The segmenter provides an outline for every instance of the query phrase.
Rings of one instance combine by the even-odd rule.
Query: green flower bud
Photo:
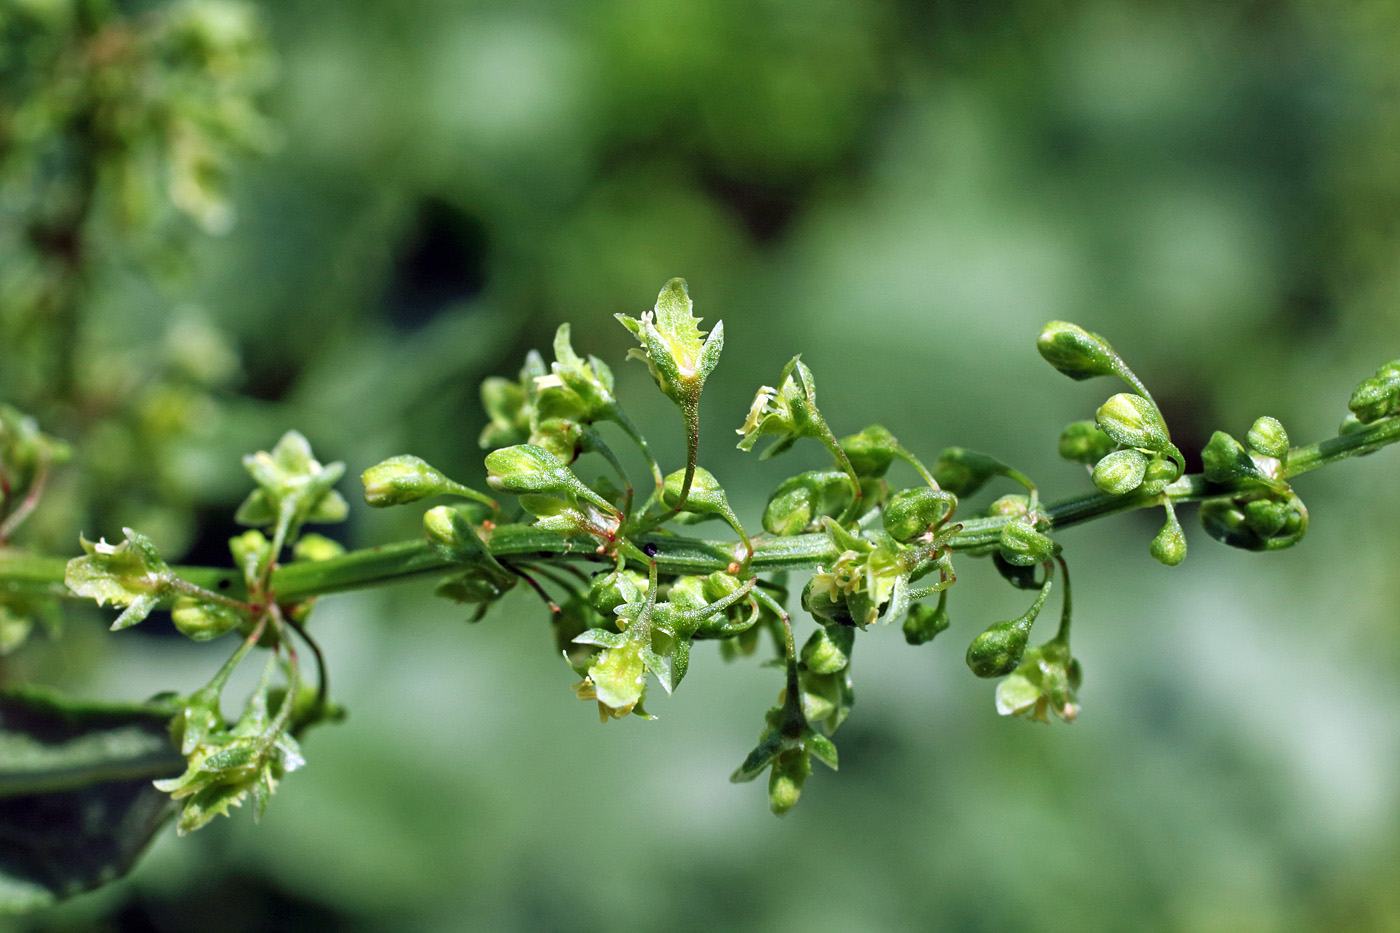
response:
[[[614,571],[596,576],[591,581],[588,594],[588,601],[601,615],[610,620],[616,619],[616,610],[623,605],[640,601],[647,587],[647,579],[633,570]]]
[[[362,475],[366,503],[373,507],[384,507],[409,503],[440,494],[455,492],[464,488],[418,457],[409,455],[400,455],[388,459],[364,471]]]
[[[1096,412],[1096,419],[1100,429],[1119,445],[1153,451],[1164,451],[1170,443],[1169,433],[1155,404],[1143,396],[1130,393],[1119,393],[1109,398]]]
[[[902,628],[906,642],[911,645],[919,645],[931,641],[941,632],[950,627],[951,622],[946,609],[946,590],[939,594],[939,601],[936,607],[921,603],[917,603],[910,607]]]
[[[1262,550],[1260,538],[1248,527],[1243,510],[1229,497],[1203,501],[1198,510],[1198,516],[1204,530],[1214,539],[1228,545],[1248,550]]]
[[[926,488],[905,489],[895,495],[885,507],[882,519],[885,530],[898,541],[907,542],[929,531],[931,527],[946,519],[956,504],[956,498],[949,492]]]
[[[728,518],[734,515],[728,504],[723,488],[709,471],[697,466],[694,471],[693,481],[685,503],[684,511],[700,514],[716,515]],[[666,505],[673,508],[679,500],[686,470],[678,470],[665,478],[663,490],[663,498]]]
[[[515,586],[517,577],[494,575],[482,569],[473,569],[441,581],[435,588],[435,595],[452,600],[458,603],[477,606],[467,622],[479,622],[489,607]]]
[[[1247,435],[1247,443],[1254,449],[1267,456],[1284,461],[1289,450],[1289,440],[1283,425],[1277,419],[1267,416],[1262,416],[1256,420]]]
[[[570,417],[553,417],[538,421],[529,437],[529,443],[544,449],[563,463],[572,463],[578,456],[582,448],[584,432],[584,425]]]
[[[1114,449],[1114,441],[1092,421],[1085,420],[1074,422],[1066,426],[1059,439],[1058,448],[1059,455],[1064,459],[1089,465],[1095,464]]]
[[[1020,517],[1028,514],[1030,501],[1028,496],[1016,494],[999,497],[988,506],[987,513],[989,517]]]
[[[1080,381],[1097,376],[1117,374],[1122,366],[1121,361],[1108,343],[1101,337],[1070,323],[1059,321],[1052,321],[1045,325],[1037,341],[1037,348],[1043,358],[1058,371],[1071,378]]]
[[[1202,501],[1198,514],[1203,527],[1212,538],[1230,546],[1253,551],[1277,550],[1296,544],[1307,533],[1308,513],[1300,498],[1290,493],[1234,498],[1220,498]]]
[[[293,556],[296,561],[322,561],[341,556],[346,552],[344,546],[338,542],[325,536],[313,533],[301,535],[293,546]]]
[[[900,447],[895,437],[882,425],[873,425],[858,433],[848,436],[839,442],[858,476],[876,478],[884,476],[898,455]]]
[[[1124,495],[1134,491],[1142,484],[1149,461],[1148,456],[1137,449],[1128,448],[1115,451],[1102,458],[1095,466],[1092,475],[1092,481],[1097,488],[1109,495]]]
[[[172,607],[171,616],[176,628],[187,637],[200,642],[214,639],[236,628],[248,618],[233,607],[217,603],[208,602],[192,597],[180,597]]]
[[[800,796],[805,781],[811,772],[810,755],[803,748],[794,748],[783,752],[773,762],[770,773],[769,790],[770,809],[775,815],[783,816],[795,806]]]
[[[800,659],[807,669],[813,673],[822,675],[835,673],[844,669],[849,665],[850,655],[854,640],[854,629],[847,627],[838,627],[832,628],[822,627],[812,634],[801,650]]]
[[[234,562],[247,581],[259,578],[261,570],[272,557],[271,550],[271,543],[259,530],[251,529],[229,540],[229,546]]]
[[[470,564],[480,562],[487,553],[482,541],[466,516],[458,509],[448,506],[437,506],[427,511],[423,517],[423,526],[425,535],[434,552],[449,562]]]
[[[1349,413],[1343,419],[1339,425],[1337,433],[1342,437],[1364,431],[1368,426],[1359,420],[1356,415]]]
[[[815,577],[804,586],[801,598],[801,603],[804,609],[820,622],[846,626],[855,626],[857,621],[848,605],[845,593],[831,588],[824,588],[819,585],[814,586]]]
[[[565,498],[578,497],[611,510],[611,506],[579,480],[559,458],[542,447],[528,444],[494,450],[484,459],[488,470],[487,482],[492,488],[520,495],[535,494]]]
[[[1155,454],[1149,459],[1139,488],[1141,492],[1150,495],[1156,495],[1181,476],[1183,471],[1182,464],[1170,456],[1162,454]],[[1171,451],[1177,454],[1176,448],[1172,446]]]
[[[1026,649],[1032,620],[1022,618],[995,623],[976,638],[970,645],[966,655],[966,662],[975,675],[985,678],[1002,677],[1015,669]]]
[[[1039,590],[1044,581],[1036,578],[1039,568],[1039,564],[1021,565],[1014,565],[1006,561],[1000,552],[993,552],[991,556],[993,565],[1001,577],[1015,588],[1025,590]]]
[[[999,544],[999,555],[1010,564],[1017,566],[1031,566],[1053,559],[1060,551],[1060,546],[1050,538],[1036,530],[1026,519],[1007,522],[1002,528]]]
[[[845,474],[835,471],[811,471],[785,479],[772,493],[763,514],[762,523],[765,530],[772,534],[783,536],[799,534],[810,529],[824,516],[836,516],[845,508],[850,499],[850,485]]]
[[[1025,652],[1031,628],[1042,607],[1052,587],[1052,581],[1047,579],[1035,601],[1025,614],[1016,619],[995,623],[973,640],[968,649],[966,659],[968,666],[977,676],[985,678],[1004,676],[1016,668]]]
[[[1150,554],[1160,562],[1168,566],[1176,566],[1185,558],[1187,545],[1183,531],[1172,507],[1166,504],[1167,521],[1154,538],[1150,546]]]
[[[528,440],[530,433],[530,414],[526,407],[526,392],[519,382],[497,377],[489,377],[482,382],[480,392],[484,409],[491,420],[481,433],[479,443],[482,448],[491,449],[523,443]]]
[[[1224,483],[1244,479],[1260,479],[1262,475],[1258,467],[1243,446],[1229,434],[1217,430],[1202,451],[1203,474],[1208,481],[1219,483]]]
[[[1368,424],[1394,413],[1400,398],[1400,377],[1386,376],[1375,376],[1358,384],[1347,406],[1360,422]]]
[[[1007,473],[1006,465],[993,457],[960,447],[949,447],[941,452],[932,470],[935,479],[940,487],[961,499],[973,495],[995,477]]]
[[[1265,538],[1273,537],[1281,532],[1287,523],[1291,512],[1288,503],[1267,499],[1255,499],[1244,502],[1243,507],[1246,524],[1252,529]]]
[[[770,497],[762,516],[762,526],[768,533],[780,536],[790,536],[800,534],[807,530],[811,525],[816,514],[815,492],[805,487],[795,487],[784,491],[778,490]]]

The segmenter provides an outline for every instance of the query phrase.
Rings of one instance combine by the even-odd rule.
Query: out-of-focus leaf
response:
[[[168,796],[152,786],[152,779],[177,775],[185,763],[169,739],[168,722],[174,711],[162,703],[116,705],[81,702],[33,688],[0,692],[0,914],[33,909],[117,879],[127,871],[175,808]]]

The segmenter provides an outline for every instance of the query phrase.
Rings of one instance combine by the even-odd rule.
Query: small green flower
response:
[[[643,345],[629,352],[629,358],[639,358],[646,362],[653,378],[662,391],[685,411],[696,406],[705,380],[717,364],[723,345],[723,322],[719,320],[707,338],[699,328],[699,319],[692,316],[693,305],[684,279],[674,278],[661,290],[653,311],[644,313],[639,320],[620,314],[615,316]]]
[[[534,380],[547,374],[544,364],[538,352],[533,350],[528,353],[517,380],[513,381],[499,377],[489,377],[482,382],[480,391],[483,407],[490,420],[478,438],[481,448],[492,449],[528,442],[531,436],[534,406],[531,400],[535,385]]]
[[[1048,712],[1067,722],[1074,722],[1079,712],[1076,694],[1082,679],[1081,669],[1077,660],[1071,657],[1067,646],[1055,639],[1046,644],[1026,651],[1021,664],[997,686],[996,707],[1000,715],[1025,715],[1034,721],[1045,723],[1049,721]]]
[[[535,404],[541,418],[561,416],[587,423],[615,418],[617,405],[614,377],[610,369],[594,355],[585,360],[572,349],[570,324],[561,324],[554,339],[555,362],[551,366],[551,374],[534,377]]]
[[[883,477],[895,460],[900,458],[905,452],[893,434],[881,425],[872,425],[860,432],[841,439],[840,443],[858,476],[876,478]]]
[[[743,426],[735,432],[743,436],[737,446],[748,452],[762,435],[776,436],[777,440],[762,452],[759,459],[766,459],[786,451],[801,437],[823,438],[828,431],[816,405],[814,376],[809,368],[796,356],[784,368],[780,375],[778,387],[760,386]]]
[[[124,531],[125,538],[120,544],[112,545],[103,540],[93,543],[80,538],[80,542],[87,555],[69,561],[65,574],[65,585],[76,594],[93,599],[100,605],[112,604],[126,608],[111,626],[113,631],[124,629],[143,621],[171,590],[177,579],[149,539],[127,527]]]
[[[786,815],[796,803],[806,779],[811,774],[811,760],[813,756],[835,771],[838,766],[837,750],[831,739],[810,727],[798,704],[786,703],[770,710],[766,715],[767,725],[758,745],[731,777],[731,781],[737,783],[752,781],[765,770],[771,768],[769,788],[770,809],[778,816]]]
[[[263,451],[243,457],[244,465],[258,485],[240,506],[234,518],[238,523],[258,527],[282,526],[287,529],[294,529],[304,523],[332,523],[344,520],[348,514],[348,503],[331,487],[344,473],[344,464],[339,462],[323,465],[315,459],[307,439],[295,431],[288,431],[270,452]]]
[[[1038,531],[1028,519],[1023,518],[1007,522],[1003,525],[999,541],[999,552],[1002,558],[1010,564],[1016,566],[1032,566],[1053,559],[1061,550],[1060,545],[1046,535]]]
[[[584,679],[573,688],[580,700],[595,700],[598,705],[601,722],[606,722],[609,718],[618,719],[628,715],[638,708],[645,696],[646,668],[640,643],[618,635],[618,643],[603,650],[594,658]],[[585,641],[582,635],[574,640],[584,643],[598,643]]]
[[[1209,499],[1201,503],[1198,513],[1202,526],[1211,537],[1230,546],[1253,551],[1276,550],[1292,546],[1304,537],[1308,526],[1308,511],[1296,494],[1286,487],[1282,490],[1269,490],[1232,497]]]
[[[1262,480],[1266,478],[1247,450],[1233,436],[1221,431],[1215,431],[1202,451],[1203,472],[1206,479],[1212,482],[1225,483],[1242,480]]]

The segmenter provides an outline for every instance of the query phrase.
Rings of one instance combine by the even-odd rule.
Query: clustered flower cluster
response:
[[[491,422],[481,434],[490,495],[460,483],[416,456],[393,456],[362,474],[366,502],[383,508],[445,495],[459,501],[425,512],[422,570],[446,570],[437,592],[472,607],[473,622],[520,582],[537,592],[549,609],[556,647],[576,674],[575,694],[597,706],[601,720],[643,717],[652,680],[669,694],[685,680],[694,641],[715,640],[726,659],[755,654],[767,632],[785,681],[756,745],[732,777],[741,783],[768,774],[770,807],[781,815],[796,803],[815,760],[838,766],[833,736],[853,708],[852,655],[858,633],[877,625],[899,625],[910,645],[929,643],[952,625],[948,605],[956,552],[989,557],[1002,577],[1033,600],[1021,615],[989,625],[969,642],[965,662],[978,677],[997,679],[996,710],[1041,722],[1077,719],[1082,670],[1070,647],[1071,603],[1068,566],[1053,533],[1066,505],[1046,506],[1027,475],[989,455],[950,446],[928,467],[879,424],[838,438],[817,406],[816,377],[798,357],[789,361],[774,385],[760,387],[739,434],[743,451],[768,435],[767,459],[813,439],[831,455],[831,467],[796,473],[777,484],[763,509],[760,535],[749,535],[717,478],[697,463],[699,394],[722,349],[722,325],[703,333],[683,281],[672,280],[640,319],[621,316],[658,386],[679,408],[688,438],[685,467],[665,473],[617,400],[612,372],[599,359],[576,354],[567,325],[558,330],[551,364],[532,351],[516,380],[488,379],[481,390]],[[260,812],[281,777],[304,763],[295,737],[301,729],[332,716],[322,670],[314,688],[302,674],[294,642],[315,646],[304,630],[310,600],[279,599],[270,584],[285,549],[296,563],[338,560],[339,546],[301,527],[344,518],[348,506],[332,488],[343,466],[316,462],[305,439],[293,431],[273,449],[244,459],[257,487],[238,511],[238,520],[255,527],[230,542],[242,590],[216,593],[181,578],[143,535],[129,529],[119,545],[82,542],[87,553],[69,564],[67,584],[75,592],[124,608],[113,628],[137,624],[156,606],[169,606],[181,632],[203,641],[238,630],[244,640],[208,686],[180,700],[172,730],[188,768],[158,785],[182,803],[181,830],[195,829],[252,793]],[[1060,437],[1060,455],[1086,466],[1103,510],[1161,505],[1168,518],[1149,551],[1169,566],[1185,557],[1185,540],[1174,509],[1179,500],[1199,500],[1204,529],[1226,544],[1259,551],[1289,546],[1306,532],[1307,512],[1287,482],[1293,452],[1281,423],[1258,418],[1243,443],[1217,431],[1203,450],[1204,474],[1189,478],[1153,396],[1104,340],[1072,324],[1051,322],[1038,338],[1042,357],[1071,378],[1117,377],[1133,390],[1108,397],[1091,419],[1072,423]],[[33,486],[62,449],[42,444],[31,423],[0,409],[0,467]],[[1341,438],[1400,413],[1400,365],[1390,364],[1357,389]],[[258,645],[273,649],[262,680],[231,725],[219,702],[230,672]],[[651,490],[638,496],[606,432],[619,430],[639,451],[651,472]],[[785,567],[812,568],[798,601],[815,625],[800,646],[790,612]],[[1032,646],[1032,629],[1056,588],[1061,598],[1060,622],[1052,638]],[[730,527],[734,541],[682,538],[670,527],[714,520]],[[997,480],[1017,487],[967,518],[964,503]],[[918,476],[915,485],[899,488],[889,477],[898,463]],[[590,483],[580,477],[582,464],[607,467]],[[22,513],[8,490],[0,517]]]

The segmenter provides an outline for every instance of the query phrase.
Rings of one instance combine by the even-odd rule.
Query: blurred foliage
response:
[[[1400,315],[1400,9],[1390,2],[1108,3],[636,0],[591,3],[301,0],[261,4],[0,0],[0,392],[76,450],[21,540],[65,554],[86,534],[142,527],[171,559],[217,562],[245,483],[237,459],[295,427],[352,471],[409,450],[471,484],[480,477],[481,377],[514,374],[524,353],[571,320],[575,346],[612,364],[623,392],[649,380],[611,314],[639,312],[670,276],[687,276],[701,317],[726,319],[727,353],[709,383],[701,445],[742,515],[790,468],[743,463],[728,449],[754,388],[799,350],[817,372],[838,435],[879,419],[917,453],[963,443],[1033,469],[1049,495],[1084,478],[1053,464],[1057,433],[1092,400],[1047,372],[1030,347],[1042,322],[1065,317],[1110,337],[1154,390],[1187,457],[1219,427],[1241,436],[1259,414],[1276,415],[1300,443],[1334,430],[1350,386],[1395,352]],[[1192,559],[1169,571],[1118,539],[1155,530],[1125,517],[1073,535],[1085,712],[1073,730],[1002,721],[943,640],[914,650],[892,631],[863,647],[861,713],[843,732],[843,770],[782,824],[767,818],[761,797],[723,783],[736,750],[751,747],[751,709],[771,700],[771,673],[697,662],[686,696],[653,709],[662,722],[592,725],[538,607],[522,596],[473,629],[413,588],[328,601],[316,622],[351,721],[310,741],[312,765],[290,779],[261,827],[232,822],[157,848],[128,882],[29,920],[31,929],[188,929],[193,904],[214,905],[224,929],[526,929],[685,926],[764,929],[1395,930],[1400,924],[1392,880],[1400,860],[1400,675],[1393,515],[1400,505],[1386,453],[1301,482],[1315,517],[1306,545],[1265,559],[1215,548],[1191,526]],[[197,686],[209,663],[198,647],[135,636],[113,640],[76,618],[58,647],[42,639],[3,663],[0,679],[22,676],[124,699]],[[1020,598],[973,582],[949,608],[956,631],[970,636]],[[411,517],[355,510],[347,534],[360,545],[416,534]],[[685,448],[668,401],[632,413],[672,464]],[[201,57],[228,87],[146,81],[148,62],[177,75],[184,56]],[[182,160],[154,165],[145,138],[175,135]],[[84,177],[95,151],[122,153],[120,176]],[[248,103],[211,113],[207,94]]]

